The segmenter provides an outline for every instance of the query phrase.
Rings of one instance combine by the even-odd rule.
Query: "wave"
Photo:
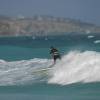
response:
[[[81,51],[71,51],[62,58],[61,62],[59,62],[56,64],[51,72],[51,77],[48,81],[48,83],[58,84],[65,85],[74,83],[79,82],[85,83],[90,82],[95,82],[100,81],[100,54],[99,52],[91,51],[79,52]]]
[[[49,69],[45,72],[47,73],[40,71],[42,72],[37,72],[35,71],[40,70],[46,68],[47,68],[51,65],[53,61],[50,59],[42,59],[36,58],[28,60],[15,61],[7,62],[9,61],[0,60],[0,86],[12,85],[16,85],[31,84],[41,82],[45,82],[49,84],[56,84],[65,85],[80,82],[84,83],[91,82],[96,82],[100,81],[100,54],[99,52],[91,51],[86,51],[82,52],[78,51],[72,51],[66,54],[66,55],[62,57],[61,61],[57,61],[57,62],[50,71]]]
[[[9,62],[2,60],[0,60],[0,86],[13,85],[27,84],[31,84],[35,82],[39,82],[44,79],[46,78],[44,76],[43,73],[34,73],[35,71],[36,69],[36,71],[41,69],[49,67],[52,62],[51,60],[47,59],[41,59],[35,58],[33,59],[27,60],[15,61]]]

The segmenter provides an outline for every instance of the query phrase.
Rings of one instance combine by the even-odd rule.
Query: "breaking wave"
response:
[[[50,67],[51,64],[52,66],[52,60],[50,59],[42,59],[36,58],[28,60],[15,61],[7,62],[9,61],[0,60],[0,86],[11,85],[29,84],[33,84],[35,82],[46,82],[49,84],[58,84],[65,85],[80,82],[84,83],[89,82],[96,82],[100,81],[100,54],[99,52],[91,51],[86,51],[82,52],[78,51],[72,51],[62,57],[61,61],[57,61],[57,63],[51,68],[53,69],[48,69],[45,74],[45,70],[44,72],[40,72],[36,71],[39,70]]]
[[[84,82],[82,83],[91,82],[95,82],[100,81],[100,53],[93,51],[89,51],[81,52],[77,51],[73,51],[69,53],[62,58],[62,61],[57,63],[51,72],[51,77],[48,82],[49,83],[59,84],[63,85],[70,84],[78,82]]]
[[[10,85],[14,85],[27,84],[31,84],[35,82],[39,82],[45,80],[45,75],[44,77],[43,73],[34,73],[38,70],[42,70],[41,69],[49,67],[51,63],[51,60],[45,59],[40,59],[37,58],[29,60],[15,61],[9,62],[2,60],[0,60],[0,86]]]

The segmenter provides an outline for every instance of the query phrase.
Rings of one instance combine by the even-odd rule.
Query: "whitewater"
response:
[[[88,51],[82,52],[76,51],[72,51],[70,52],[66,55],[63,57],[62,61],[56,64],[54,68],[52,73],[52,77],[49,81],[49,83],[54,83],[61,84],[63,85],[70,84],[78,82],[84,82],[82,83],[91,82],[95,82],[100,81],[100,53],[93,51]]]
[[[83,51],[85,52],[77,51],[70,51],[70,52],[66,54],[62,57],[61,61],[58,60],[57,62],[52,68],[45,71],[39,71],[38,73],[38,70],[46,69],[46,68],[50,67],[51,64],[52,66],[53,60],[49,59],[44,59],[36,58],[28,60],[12,61],[10,61],[0,60],[0,86],[17,85],[29,84],[38,83],[45,83],[52,84],[67,85],[69,84],[81,82],[82,83],[95,82],[99,82],[100,80],[100,53],[95,51]]]

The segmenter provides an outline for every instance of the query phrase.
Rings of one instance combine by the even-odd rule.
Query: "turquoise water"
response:
[[[100,84],[98,83],[93,83],[91,84],[77,84],[65,86],[52,85],[42,84],[37,84],[30,86],[18,86],[14,87],[16,86],[8,87],[1,87],[0,90],[0,98],[5,100],[9,99],[8,98],[12,100],[18,100],[16,99],[22,100],[20,99],[29,100],[42,100],[40,99],[47,100],[68,100],[66,99],[71,100],[85,100],[83,99],[90,100],[99,100],[100,98],[100,88],[97,87],[100,87]],[[6,92],[5,90],[6,88]]]
[[[0,40],[0,100],[12,100],[23,100],[21,99],[28,100],[99,100],[100,98],[100,73],[99,75],[100,70],[99,65],[100,67],[100,53],[99,55],[100,49],[100,35],[95,33],[90,33],[92,34],[70,34],[62,36],[37,37],[35,39],[31,37],[1,37]],[[62,56],[62,60],[57,62],[57,64],[50,70],[35,72],[38,70],[40,70],[44,68],[48,68],[52,63],[53,62],[50,56],[49,51],[50,46],[54,46],[58,48]]]
[[[58,48],[59,48],[59,49],[62,55],[63,54],[69,52],[71,50],[79,50],[83,51],[87,50],[100,51],[100,46],[99,46],[100,44],[98,43],[94,43],[97,39],[98,41],[100,37],[99,35],[95,33],[96,34],[91,34],[95,37],[88,39],[88,36],[90,35],[84,34],[86,35],[82,34],[83,35],[75,34],[76,35],[72,34],[70,36],[70,34],[63,36],[56,36],[42,37],[38,37],[35,39],[34,39],[31,37],[1,37],[0,40],[0,59],[9,60],[20,60],[24,59],[39,58],[50,58],[49,51],[50,46],[52,46],[52,45]]]

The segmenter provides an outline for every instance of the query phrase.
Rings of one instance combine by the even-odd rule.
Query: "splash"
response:
[[[51,83],[65,85],[70,84],[78,82],[82,82],[84,83],[89,82],[93,82],[100,81],[100,53],[93,51],[89,51],[81,52],[77,51],[74,51],[70,52],[62,58],[61,62],[59,62],[55,65],[53,69],[50,73],[51,73],[51,77],[48,81],[48,83]]]

